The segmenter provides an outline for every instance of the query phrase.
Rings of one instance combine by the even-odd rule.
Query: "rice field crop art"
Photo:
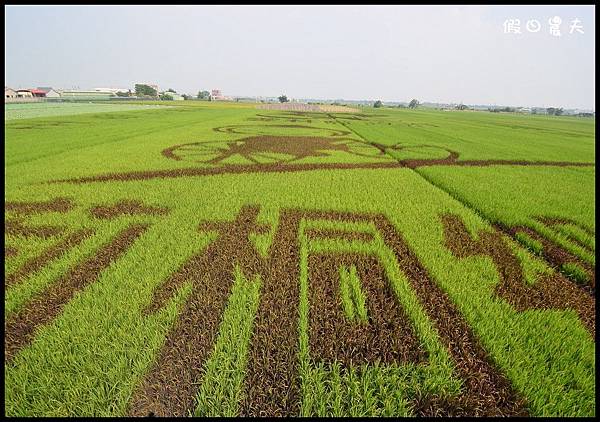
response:
[[[360,119],[339,118],[340,113],[310,111],[311,122],[261,121],[259,114],[289,115],[290,111],[266,110],[236,105],[183,103],[174,107],[107,113],[64,116],[26,120],[30,126],[47,125],[42,129],[23,129],[11,122],[5,123],[5,412],[15,416],[595,416],[595,310],[594,129],[585,120],[557,118],[544,121],[476,113],[360,109]],[[530,127],[547,128],[551,143],[538,136],[517,140],[533,131]],[[559,156],[559,143],[565,133],[577,134],[564,143],[580,142]],[[472,126],[469,143],[451,130]]]

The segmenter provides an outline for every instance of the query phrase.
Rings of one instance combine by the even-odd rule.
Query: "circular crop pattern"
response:
[[[386,148],[389,153],[395,158],[402,161],[413,160],[429,160],[432,162],[440,162],[441,165],[444,162],[455,162],[458,157],[457,153],[441,146],[420,144],[422,145],[402,145],[398,144],[391,147]]]
[[[276,125],[232,125],[213,128],[213,130],[220,133],[252,135],[280,135],[284,132],[288,131],[293,132],[294,135],[309,136],[346,136],[350,134],[349,131],[331,128],[325,128],[299,124],[280,124]]]
[[[234,163],[241,158],[245,164],[249,161],[256,164],[293,162],[308,157],[326,157],[338,151],[345,152],[357,156],[372,158],[387,158],[381,150],[363,142],[348,138],[336,139],[321,137],[304,137],[292,136],[288,137],[274,136],[256,136],[225,142],[221,141],[199,142],[176,145],[163,151],[163,155],[174,160],[182,160],[210,164],[225,164]]]

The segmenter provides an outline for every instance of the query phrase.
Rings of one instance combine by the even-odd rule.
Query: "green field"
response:
[[[44,112],[5,119],[5,409],[8,416],[513,416],[595,416],[595,120],[582,118],[381,108],[349,113],[288,112],[257,109],[254,104],[185,101],[169,107],[89,110],[84,114]]]
[[[110,112],[136,110],[145,110],[157,106],[148,104],[143,105],[127,104],[94,103],[90,102],[68,102],[52,103],[41,102],[37,103],[23,103],[5,104],[5,121],[10,120],[29,119],[41,117],[51,117],[92,113]]]

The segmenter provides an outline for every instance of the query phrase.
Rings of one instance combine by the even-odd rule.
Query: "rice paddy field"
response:
[[[157,105],[148,105],[97,103],[89,102],[58,102],[54,103],[50,102],[41,102],[37,103],[15,103],[5,104],[5,120],[27,119],[41,117],[52,117],[66,115],[73,115],[89,113],[124,111],[140,109],[147,109],[150,107],[157,107]]]
[[[171,107],[113,105],[79,114],[79,107],[61,111],[5,108],[5,163],[4,406],[9,416],[595,416],[595,119],[472,112],[395,109],[312,111],[259,109],[253,104],[186,101]]]

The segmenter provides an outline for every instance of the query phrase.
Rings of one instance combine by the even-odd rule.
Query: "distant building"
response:
[[[112,93],[116,95],[118,93],[128,93],[129,91],[129,89],[119,88],[94,88],[94,91],[99,92],[108,93]]]
[[[17,98],[17,92],[11,88],[5,86],[5,99],[8,99]]]
[[[217,100],[231,101],[232,99],[231,97],[227,97],[222,95],[221,91],[218,89],[215,89],[211,90],[210,100],[214,101]]]
[[[25,89],[20,89],[16,91],[18,99],[19,98],[33,98],[34,96],[31,90]]]
[[[111,92],[101,92],[90,90],[63,90],[60,94],[62,98],[73,99],[91,99],[89,100],[97,99],[95,100],[110,99],[116,95]]]
[[[46,94],[44,96],[47,98],[58,98],[60,97],[60,93],[54,90],[53,88],[49,87],[38,87],[37,90],[42,91]]]
[[[46,91],[39,89],[31,89],[29,90],[32,94],[34,98],[35,97],[41,98],[46,97]]]

